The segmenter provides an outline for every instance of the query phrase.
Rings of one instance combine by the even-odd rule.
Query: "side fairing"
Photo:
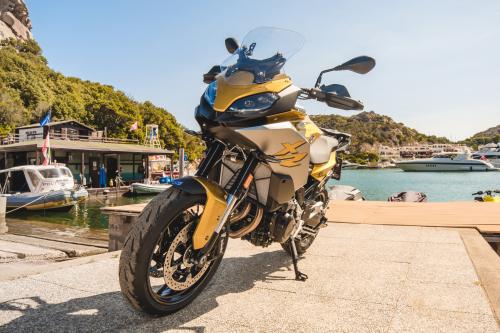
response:
[[[252,127],[240,128],[235,131],[253,143],[263,152],[267,155],[274,157],[277,161],[268,163],[274,173],[288,175],[292,178],[294,185],[294,191],[305,185],[307,181],[310,158],[310,147],[309,143],[303,135],[289,122],[281,122]]]

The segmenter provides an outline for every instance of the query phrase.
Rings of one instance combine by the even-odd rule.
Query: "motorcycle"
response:
[[[303,282],[308,276],[298,270],[298,259],[312,244],[321,228],[326,226],[325,210],[328,204],[328,193],[325,186],[328,180],[340,178],[342,161],[337,152],[347,148],[351,135],[316,126],[298,104],[296,100],[315,100],[341,110],[363,110],[363,103],[351,98],[346,87],[340,84],[320,85],[324,73],[347,70],[366,75],[375,65],[375,59],[365,56],[358,57],[320,73],[313,88],[300,88],[294,85],[290,77],[283,73],[283,65],[304,45],[304,38],[296,32],[274,28],[257,28],[247,34],[240,46],[234,38],[225,39],[226,48],[230,55],[220,66],[214,66],[203,78],[208,85],[195,110],[195,117],[202,131],[189,133],[201,136],[208,147],[195,175],[172,180],[170,188],[155,197],[144,209],[126,239],[120,260],[119,275],[121,289],[126,299],[136,308],[152,315],[164,315],[180,310],[196,298],[212,278],[222,260],[229,238],[240,238],[263,248],[276,241],[291,255],[296,279]]]
[[[474,197],[474,201],[483,202],[493,202],[500,203],[500,196],[495,194],[500,194],[500,190],[487,190],[485,191],[479,191],[472,194],[473,195],[479,195],[476,197]]]

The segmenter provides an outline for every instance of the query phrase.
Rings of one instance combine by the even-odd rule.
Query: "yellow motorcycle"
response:
[[[196,298],[213,276],[222,259],[229,238],[240,238],[263,248],[276,241],[292,256],[296,280],[304,280],[308,277],[297,269],[298,256],[308,249],[322,227],[326,226],[325,212],[328,202],[328,194],[325,185],[329,179],[339,179],[342,161],[336,153],[349,145],[351,135],[316,126],[298,104],[297,100],[313,99],[334,108],[345,110],[363,110],[363,104],[351,98],[346,87],[339,84],[321,85],[322,77],[327,72],[348,70],[361,74],[369,72],[375,65],[375,59],[365,56],[357,57],[343,64],[320,72],[314,88],[300,88],[294,85],[290,77],[283,73],[283,67],[304,43],[304,38],[296,32],[273,28],[257,28],[246,35],[240,46],[234,38],[226,38],[226,48],[231,55],[219,66],[214,66],[203,78],[208,85],[195,111],[195,117],[201,128],[200,137],[206,142],[207,151],[195,175],[173,180],[171,187],[154,198],[143,211],[127,238],[120,259],[119,276],[122,292],[134,307],[150,314],[168,314],[179,310]]]
[[[484,191],[479,191],[471,195],[480,195],[476,197],[475,196],[474,200],[480,202],[493,202],[500,203],[500,196],[494,194],[500,194],[500,190],[488,190]]]

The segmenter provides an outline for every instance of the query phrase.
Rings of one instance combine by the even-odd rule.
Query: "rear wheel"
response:
[[[127,237],[120,259],[119,275],[121,289],[125,297],[135,308],[154,315],[163,315],[177,311],[189,304],[204,288],[213,276],[222,259],[227,243],[227,231],[222,231],[220,237],[213,250],[208,256],[208,260],[201,264],[193,264],[190,259],[193,254],[192,243],[192,236],[196,225],[203,211],[203,207],[206,199],[201,195],[190,195],[172,187],[154,198],[145,209]]]

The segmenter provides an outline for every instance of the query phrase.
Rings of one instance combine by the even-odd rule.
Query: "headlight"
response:
[[[249,96],[245,98],[240,99],[236,101],[230,106],[229,110],[235,112],[243,112],[262,111],[268,109],[273,105],[275,101],[279,99],[278,95],[273,93],[263,93]]]
[[[213,106],[216,97],[217,89],[217,81],[213,81],[213,82],[209,84],[204,94],[204,97],[207,102],[212,106]]]

